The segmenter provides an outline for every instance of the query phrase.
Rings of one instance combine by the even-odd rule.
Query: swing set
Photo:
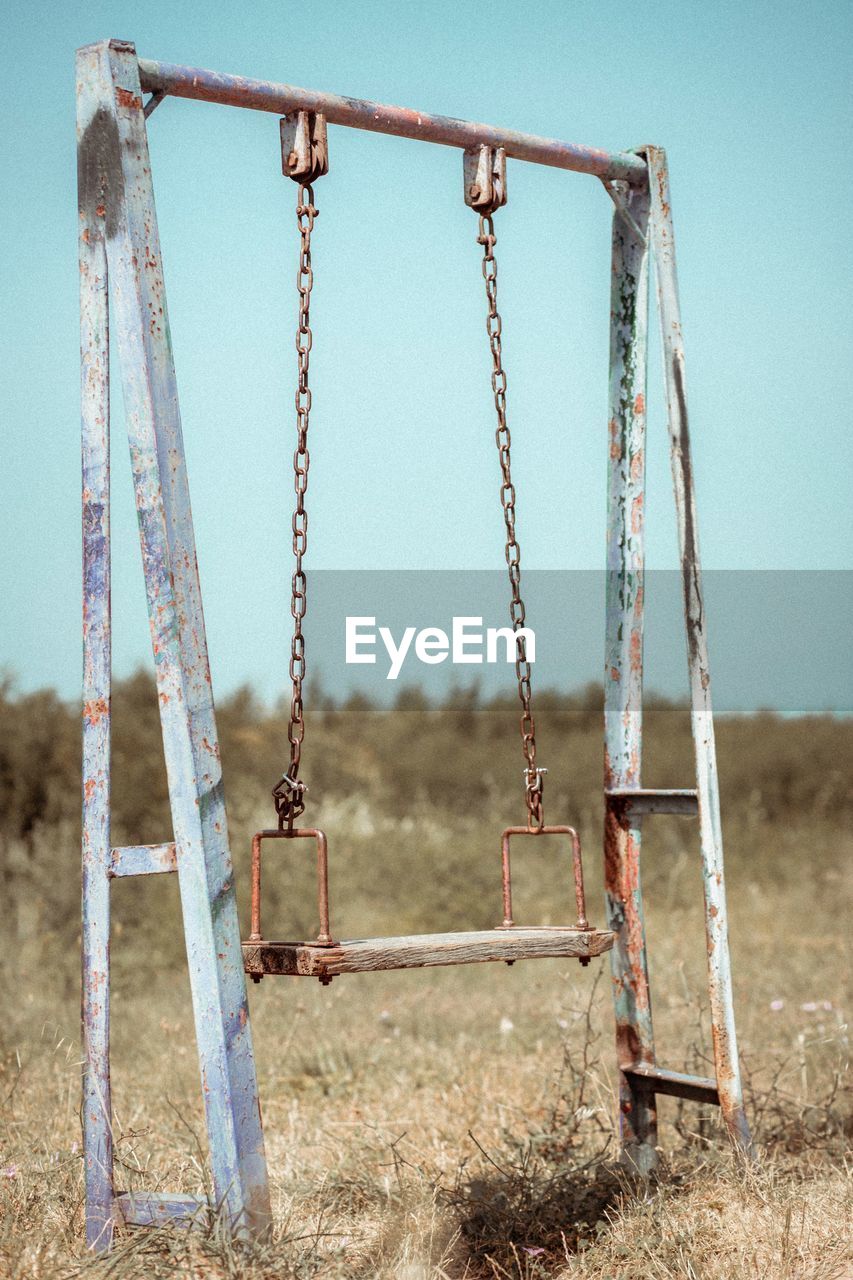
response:
[[[175,872],[179,882],[215,1198],[232,1233],[257,1236],[270,1227],[270,1199],[245,977],[310,976],[327,985],[339,974],[542,958],[577,958],[582,965],[610,950],[614,994],[622,1159],[643,1174],[657,1164],[657,1094],[719,1105],[734,1145],[750,1154],[735,1038],[715,754],[667,165],[663,150],[653,147],[618,154],[304,89],[138,59],[133,44],[110,40],[77,51],[84,560],[83,859],[83,1097],[87,1242],[94,1250],[108,1250],[116,1227],[195,1220],[209,1209],[198,1196],[117,1190],[114,1173],[109,1054],[110,881],[116,877]],[[502,921],[491,930],[336,941],[330,920],[327,835],[300,824],[309,790],[302,776],[308,511],[312,262],[311,239],[317,212],[314,187],[329,169],[327,123],[418,139],[463,150],[464,201],[477,214],[487,306],[487,323],[520,716],[526,822],[501,833]],[[298,184],[296,214],[299,237],[296,421],[291,612],[289,763],[272,790],[277,825],[252,839],[251,935],[240,941],[191,512],[147,140],[147,117],[169,95],[278,113],[283,173]],[[597,176],[613,203],[606,623],[604,837],[607,928],[596,929],[587,921],[580,841],[571,825],[546,825],[527,652],[497,285],[495,214],[507,201],[507,157]],[[111,335],[119,352],[173,825],[173,838],[163,844],[113,847],[110,838],[110,703],[109,360]],[[696,786],[687,790],[652,790],[641,787],[646,351],[649,260],[654,253],[673,475],[682,565]],[[703,877],[715,1077],[697,1077],[659,1067],[655,1054],[639,865],[643,821],[657,812],[698,818]],[[262,843],[311,841],[317,850],[319,932],[311,942],[266,939],[261,924]],[[518,925],[512,912],[511,840],[551,836],[564,839],[570,852],[575,922],[557,926]]]

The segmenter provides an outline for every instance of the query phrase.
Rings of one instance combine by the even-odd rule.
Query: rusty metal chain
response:
[[[511,436],[507,421],[506,404],[507,377],[502,364],[501,319],[497,306],[497,263],[494,253],[496,241],[492,215],[480,215],[478,242],[484,249],[482,269],[485,282],[488,308],[486,325],[493,364],[491,380],[498,423],[495,435],[502,477],[501,499],[506,531],[505,553],[511,588],[510,616],[514,632],[519,633],[525,624],[525,607],[521,594],[520,550],[515,531],[515,490],[511,475]],[[522,711],[520,722],[525,768],[525,795],[528,813],[528,831],[540,831],[544,824],[543,801],[543,769],[537,769],[535,727],[532,705],[531,667],[526,652],[526,637],[517,633],[515,668]]]
[[[280,827],[292,830],[295,819],[304,811],[307,786],[299,777],[302,747],[305,733],[302,690],[306,670],[305,647],[302,625],[307,605],[307,581],[302,561],[307,548],[308,515],[305,504],[309,471],[308,429],[312,397],[309,384],[309,365],[313,338],[310,326],[310,303],[313,280],[311,257],[311,235],[318,212],[311,183],[299,183],[296,215],[301,239],[297,283],[299,295],[299,315],[296,339],[298,359],[298,381],[295,399],[297,422],[297,442],[293,460],[296,505],[292,519],[294,566],[291,595],[291,612],[294,622],[289,669],[292,686],[288,739],[290,746],[290,762],[287,771],[272,791]]]

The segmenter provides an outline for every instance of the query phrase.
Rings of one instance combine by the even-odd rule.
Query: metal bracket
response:
[[[256,833],[252,842],[251,885],[251,932],[249,941],[254,943],[263,941],[261,926],[261,842],[266,839],[293,839],[314,838],[317,846],[318,899],[320,929],[314,945],[326,947],[335,945],[330,928],[328,878],[328,856],[327,839],[323,831],[312,828],[287,830],[266,830]]]
[[[143,110],[144,117],[147,120],[156,108],[164,101],[166,94],[164,90],[159,90],[152,93],[148,100],[144,105]]]
[[[499,928],[511,929],[516,926],[513,918],[510,856],[510,841],[513,836],[538,838],[549,835],[566,835],[570,837],[572,848],[572,861],[576,906],[578,919],[574,928],[584,932],[592,928],[588,922],[586,913],[580,839],[576,830],[568,825],[559,826],[544,826],[538,829],[532,829],[525,827],[510,827],[503,830],[501,843],[504,919]]]
[[[328,172],[329,167],[326,120],[324,115],[305,111],[296,111],[280,119],[280,128],[283,174],[300,183],[311,183]]]
[[[647,238],[631,214],[624,202],[631,189],[628,183],[618,180],[610,180],[602,178],[602,185],[610,198],[619,214],[632,230],[638,241],[643,246],[647,246]]]
[[[507,196],[506,179],[506,157],[504,147],[494,148],[482,144],[479,148],[463,151],[464,202],[483,216],[489,216],[506,203]]]

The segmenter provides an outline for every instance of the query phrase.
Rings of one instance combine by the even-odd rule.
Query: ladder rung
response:
[[[159,1193],[138,1191],[119,1193],[115,1196],[114,1202],[122,1221],[127,1225],[146,1226],[177,1222],[187,1226],[206,1217],[209,1210],[208,1201],[199,1197],[174,1193]]]
[[[636,817],[648,814],[668,814],[686,816],[694,816],[698,814],[698,798],[696,790],[678,790],[627,788],[605,791],[606,800],[609,805],[617,805]]]
[[[719,1105],[719,1097],[718,1088],[715,1080],[669,1070],[645,1064],[638,1064],[633,1067],[623,1069],[622,1074],[629,1079],[638,1079],[653,1085],[654,1092],[708,1104]]]
[[[111,857],[110,874],[115,877],[155,874],[173,872],[177,870],[177,847],[175,843],[116,847],[111,849]]]

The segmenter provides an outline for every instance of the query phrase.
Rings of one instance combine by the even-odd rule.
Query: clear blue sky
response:
[[[614,149],[652,142],[667,146],[672,174],[703,554],[707,568],[850,568],[853,470],[851,463],[850,58],[853,10],[847,2],[811,7],[792,2],[619,4],[609,0],[533,4],[340,0],[336,3],[88,3],[18,6],[6,17],[2,50],[3,226],[2,314],[3,511],[1,660],[27,689],[49,683],[72,697],[79,684],[79,476],[73,55],[75,46],[108,36],[133,39],[140,54],[423,108]],[[315,265],[310,566],[318,568],[486,568],[503,564],[475,216],[462,205],[459,152],[335,128],[330,130],[331,174],[319,183]],[[291,487],[295,234],[293,185],[280,176],[276,117],[172,100],[151,117],[150,138],[214,675],[225,690],[249,678],[272,690],[284,680]],[[603,564],[610,202],[596,180],[512,162],[508,206],[498,217],[501,297],[524,563],[531,567],[597,568]],[[146,657],[149,646],[119,396],[114,447],[116,667],[122,674]],[[649,557],[657,568],[675,565],[675,544],[656,347],[652,350]]]

